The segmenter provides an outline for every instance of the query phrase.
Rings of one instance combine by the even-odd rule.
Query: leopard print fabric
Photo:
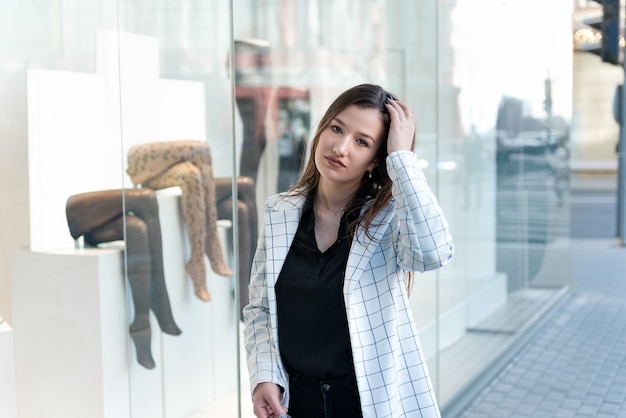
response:
[[[140,185],[157,190],[178,185],[182,189],[181,210],[189,238],[191,250],[190,258],[185,267],[187,274],[191,277],[195,295],[203,301],[209,301],[211,297],[206,285],[206,269],[204,254],[208,257],[213,271],[223,276],[229,276],[233,273],[224,260],[221,243],[217,230],[217,214],[214,182],[210,149],[206,141],[183,140],[141,144],[130,148],[128,152],[128,165],[127,172],[135,186]]]

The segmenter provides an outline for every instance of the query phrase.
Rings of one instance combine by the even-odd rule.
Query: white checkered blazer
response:
[[[393,182],[393,200],[378,215],[371,230],[371,240],[363,229],[357,230],[348,258],[343,289],[357,381],[364,418],[439,417],[440,413],[434,393],[409,304],[403,270],[421,272],[438,268],[446,264],[452,257],[454,248],[448,225],[422,171],[418,168],[415,154],[409,151],[393,152],[387,159],[388,172]],[[253,263],[250,287],[250,302],[244,309],[244,334],[251,388],[262,382],[273,382],[284,388],[283,404],[288,405],[289,397],[288,377],[280,358],[278,338],[275,285],[298,226],[305,198],[279,194],[266,199],[264,224]]]

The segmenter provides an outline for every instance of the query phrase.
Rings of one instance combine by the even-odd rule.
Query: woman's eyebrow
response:
[[[370,134],[363,132],[359,132],[358,135],[364,137],[365,137],[375,142],[375,140]],[[332,118],[341,125],[345,126],[343,127],[347,126],[340,118],[336,117]]]

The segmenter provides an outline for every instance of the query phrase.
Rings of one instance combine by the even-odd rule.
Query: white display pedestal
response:
[[[0,417],[5,418],[17,418],[16,405],[15,373],[14,362],[14,343],[12,330],[8,323],[5,321],[0,324]]]
[[[123,277],[123,253],[121,245],[104,248],[72,249],[42,253],[21,250],[11,253],[11,266],[17,400],[17,409],[20,418],[30,417],[63,418],[183,417],[212,401],[222,394],[236,389],[237,376],[236,323],[238,318],[233,295],[233,279],[215,275],[208,267],[207,284],[212,296],[212,302],[202,302],[194,296],[191,281],[185,274],[184,267],[188,252],[184,226],[180,218],[177,188],[159,194],[159,206],[162,231],[165,277],[175,320],[183,332],[179,337],[162,334],[156,320],[152,319],[152,352],[157,366],[150,371],[136,363],[134,344],[128,339],[128,325],[132,319],[131,299]],[[224,245],[230,222],[220,221],[219,230]]]
[[[69,250],[64,253],[34,253],[27,251],[16,251],[11,254],[11,271],[13,295],[13,319],[15,343],[15,359],[18,413],[20,417],[130,417],[127,342],[127,325],[121,249],[101,249]]]

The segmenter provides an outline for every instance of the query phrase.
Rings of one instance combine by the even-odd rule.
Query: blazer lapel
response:
[[[266,249],[267,253],[266,263],[267,281],[268,286],[273,286],[276,282],[296,233],[301,215],[301,209],[304,202],[304,198],[285,198],[285,200],[278,201],[276,205],[265,212],[265,234],[267,241],[267,245]]]
[[[360,227],[357,230],[353,240],[346,268],[344,284],[344,294],[346,298],[346,306],[349,306],[347,298],[352,292],[356,284],[361,277],[367,265],[389,225],[393,212],[389,204],[376,216],[370,228],[370,234],[372,238],[370,238],[364,229]]]

